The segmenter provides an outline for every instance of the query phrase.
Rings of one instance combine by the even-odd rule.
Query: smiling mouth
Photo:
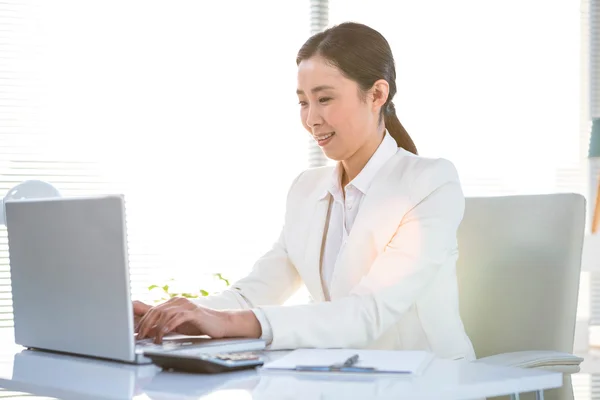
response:
[[[314,138],[319,146],[322,147],[326,146],[332,139],[335,135],[335,132],[330,132],[330,133],[318,135],[314,135]]]
[[[320,142],[328,139],[334,135],[335,135],[335,132],[331,132],[326,134],[320,135],[314,135],[315,140],[319,141]]]

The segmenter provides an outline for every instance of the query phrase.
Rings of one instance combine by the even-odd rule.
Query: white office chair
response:
[[[573,399],[570,373],[578,372],[582,358],[572,356],[585,221],[585,198],[577,194],[540,195],[476,198],[467,198],[464,218],[458,232],[459,257],[457,266],[460,300],[460,310],[466,331],[473,343],[478,360],[476,362],[555,370],[565,373],[563,388],[545,392],[545,399]]]

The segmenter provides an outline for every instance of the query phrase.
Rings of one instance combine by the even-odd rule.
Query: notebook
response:
[[[296,370],[320,372],[351,372],[391,373],[420,375],[434,358],[433,354],[425,351],[399,351],[375,350],[330,349],[298,349],[278,359],[264,365],[263,370]],[[354,355],[358,355],[358,359],[347,371],[341,371],[329,368],[333,366],[342,364]]]

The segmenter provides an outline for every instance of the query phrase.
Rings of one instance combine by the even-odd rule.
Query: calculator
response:
[[[151,359],[154,364],[166,370],[170,370],[195,373],[205,373],[210,374],[241,370],[254,368],[263,365],[263,360],[258,354],[250,352],[228,353],[201,353],[199,350],[186,352],[182,351],[174,352],[145,354],[145,356]]]

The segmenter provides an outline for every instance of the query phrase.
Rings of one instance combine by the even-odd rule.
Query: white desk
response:
[[[356,398],[469,399],[542,390],[560,387],[562,383],[562,374],[553,372],[500,367],[474,363],[435,360],[420,377],[392,376],[368,376],[279,372],[269,372],[262,370],[250,370],[214,375],[187,374],[161,371],[152,365],[134,366],[112,362],[16,349],[16,353],[0,357],[0,388],[42,396],[80,400],[103,399],[197,399],[206,396],[211,399],[232,398],[264,399],[281,398],[291,399]],[[264,355],[271,359],[281,356],[282,352],[271,352]]]

